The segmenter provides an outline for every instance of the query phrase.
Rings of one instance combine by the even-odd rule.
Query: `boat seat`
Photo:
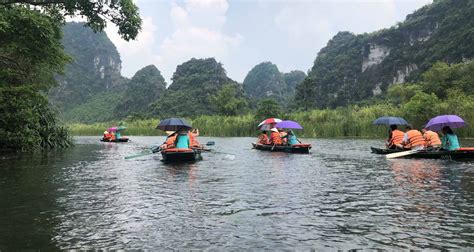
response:
[[[170,148],[163,151],[167,152],[193,152],[193,149],[187,148]]]

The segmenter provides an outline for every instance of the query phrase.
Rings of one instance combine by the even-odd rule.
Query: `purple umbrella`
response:
[[[303,129],[303,127],[296,122],[294,121],[287,120],[280,122],[275,125],[276,128],[280,128],[295,129]]]
[[[426,128],[430,130],[437,131],[441,131],[445,126],[449,126],[451,128],[457,128],[464,127],[465,123],[463,119],[456,115],[440,115],[429,120],[425,127]]]

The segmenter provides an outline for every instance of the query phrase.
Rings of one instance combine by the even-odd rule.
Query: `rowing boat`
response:
[[[175,148],[169,148],[171,149],[166,149],[161,151],[162,157],[162,161],[168,163],[190,162],[198,161],[202,160],[201,151],[201,149]]]
[[[101,138],[100,141],[103,142],[128,142],[129,140],[129,138],[127,138],[123,137],[123,138],[112,140]]]
[[[474,149],[470,148],[463,148],[456,150],[452,151],[442,150],[421,150],[409,155],[402,157],[405,158],[414,158],[437,159],[449,160],[464,161],[474,161]],[[401,152],[405,150],[388,149],[384,149],[372,147],[371,148],[372,153],[379,154],[387,154]]]
[[[312,148],[311,144],[306,144],[286,145],[268,145],[264,144],[252,143],[254,149],[265,151],[279,152],[294,153],[309,154],[310,152],[311,146]]]

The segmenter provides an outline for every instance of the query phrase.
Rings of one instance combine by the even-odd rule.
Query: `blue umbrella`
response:
[[[398,117],[390,117],[384,116],[386,117],[382,117],[378,118],[375,120],[373,122],[374,125],[406,125],[408,124],[407,121],[402,118]]]
[[[189,124],[186,120],[179,118],[170,118],[162,120],[156,128],[165,131],[177,131],[184,128],[185,129],[191,129],[192,127],[190,123]]]

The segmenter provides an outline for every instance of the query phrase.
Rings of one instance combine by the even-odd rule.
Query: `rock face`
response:
[[[120,56],[115,46],[109,39],[105,33],[94,33],[90,28],[86,27],[81,23],[72,22],[65,25],[63,29],[63,38],[62,42],[66,52],[72,57],[73,61],[66,66],[64,75],[56,76],[60,85],[50,91],[50,98],[51,102],[64,111],[84,102],[95,94],[109,90],[123,87],[125,80],[120,74],[121,68],[121,61]]]
[[[295,70],[288,73],[281,73],[276,65],[270,62],[264,62],[257,65],[251,69],[245,78],[243,84],[243,88],[246,94],[254,104],[259,100],[268,98],[272,98],[280,102],[280,104],[286,106],[289,101],[293,100],[295,87],[303,81],[306,76],[304,72]]]
[[[360,101],[384,93],[390,85],[404,83],[410,81],[416,81],[422,73],[437,61],[444,61],[450,63],[455,63],[474,58],[474,33],[472,29],[474,25],[474,2],[470,0],[439,0],[426,6],[407,16],[405,21],[390,28],[369,34],[355,35],[349,32],[340,32],[329,41],[326,47],[321,49],[307,78],[296,89],[295,101],[298,107],[309,108],[321,108],[342,106]]]

